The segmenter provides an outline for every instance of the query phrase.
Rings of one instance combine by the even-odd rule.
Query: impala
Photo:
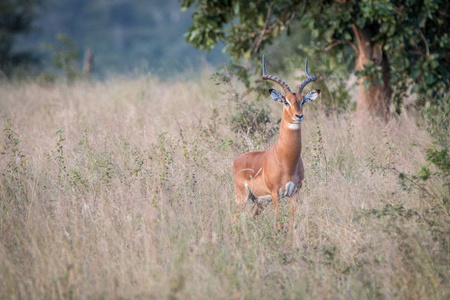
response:
[[[265,151],[245,153],[236,158],[233,164],[233,173],[237,206],[239,212],[247,205],[251,205],[250,211],[256,216],[260,214],[267,205],[272,201],[278,224],[280,215],[279,208],[279,200],[284,197],[290,197],[291,212],[290,217],[292,222],[295,209],[295,197],[302,184],[304,177],[304,168],[301,156],[302,143],[301,138],[301,122],[303,118],[303,105],[316,99],[320,93],[319,89],[311,90],[302,97],[302,91],[308,83],[316,81],[317,77],[309,75],[307,58],[305,68],[307,78],[299,85],[296,93],[291,92],[289,86],[278,77],[267,74],[264,56],[263,57],[263,72],[262,79],[272,81],[280,85],[284,92],[284,96],[275,89],[270,89],[269,93],[274,100],[283,104],[283,109],[278,140]]]

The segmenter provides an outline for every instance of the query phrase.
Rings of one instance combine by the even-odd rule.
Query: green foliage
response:
[[[217,68],[217,72],[212,75],[212,79],[216,81],[216,85],[225,84],[230,84],[233,77],[238,77],[239,81],[243,82],[248,90],[252,90],[251,83],[252,85],[251,78],[251,71],[246,67],[233,60],[226,66],[221,66]]]
[[[450,97],[447,95],[442,105],[430,105],[429,101],[424,110],[424,116],[427,128],[432,138],[432,145],[425,149],[426,155],[426,164],[421,166],[417,173],[410,175],[403,172],[399,174],[399,182],[405,190],[417,190],[432,200],[430,204],[434,210],[444,214],[450,223],[450,152],[450,140],[448,135],[450,127]]]
[[[57,75],[54,74],[54,73],[46,71],[41,71],[36,77],[36,82],[43,86],[48,86],[54,84],[57,80]]]
[[[25,154],[19,148],[20,141],[16,132],[12,130],[12,125],[10,120],[6,118],[5,127],[3,131],[5,136],[4,141],[4,145],[1,150],[0,154],[6,156],[8,161],[7,166],[7,170],[5,170],[13,179],[17,179],[17,176],[26,172],[26,163],[27,159]]]
[[[64,153],[64,143],[63,143],[66,139],[64,135],[64,128],[60,128],[60,129],[56,131],[55,135],[59,136],[58,137],[58,140],[55,147],[55,150],[52,151],[52,155],[53,159],[57,162],[60,172],[60,175],[67,175],[66,168],[65,158]]]
[[[327,113],[336,112],[343,112],[350,108],[351,108],[350,104],[351,97],[347,88],[347,84],[351,73],[350,71],[354,54],[350,52],[348,53],[336,51],[333,49],[322,51],[321,47],[311,43],[310,45],[303,45],[297,46],[301,53],[300,57],[303,59],[308,56],[309,62],[310,73],[318,76],[318,81],[315,83],[321,91],[321,99],[320,104]],[[292,64],[297,61],[297,69],[299,68],[298,64],[299,58],[291,58]],[[307,77],[303,77],[298,80],[299,82]]]
[[[34,15],[34,11],[37,1],[31,0],[17,0],[13,1],[1,1],[0,4],[0,79],[2,75],[11,75],[16,67],[26,67],[37,62],[37,58],[29,52],[25,51],[21,51],[15,48],[17,38],[26,33],[31,29],[31,25]]]
[[[182,9],[186,9],[192,6],[197,7],[192,16],[194,22],[186,35],[186,40],[201,49],[212,50],[219,41],[225,41],[225,50],[229,52],[233,57],[251,56],[260,51],[264,44],[269,43],[285,29],[285,27],[293,21],[292,15],[284,12],[297,10],[299,4],[295,1],[276,1],[272,2],[262,1],[236,1],[218,2],[202,0],[198,1],[188,0],[182,1]],[[273,13],[278,18],[272,18]]]
[[[78,61],[80,57],[79,51],[78,51],[74,41],[68,36],[59,33],[56,37],[58,44],[45,44],[45,46],[52,54],[52,65],[59,70],[63,71],[66,80],[72,81],[81,75],[80,72],[80,67]]]
[[[25,180],[29,180],[33,178],[28,169],[27,162],[28,164],[28,158],[24,151],[19,148],[20,142],[18,134],[13,129],[12,122],[8,119],[6,119],[2,137],[2,146],[0,149],[0,162],[4,167],[1,171],[0,176],[1,174],[0,184],[10,195],[9,199],[0,197],[0,217],[2,215],[6,201],[19,201],[19,199],[28,200]]]
[[[241,132],[250,134],[254,134],[257,132],[265,131],[266,125],[270,123],[269,112],[267,109],[261,107],[261,104],[253,101],[249,102],[238,102],[236,106],[237,112],[230,116],[229,120],[230,126],[232,131],[237,132]]]
[[[355,74],[357,77],[364,78],[363,82],[366,90],[368,90],[370,86],[375,85],[383,85],[382,76],[382,70],[381,66],[375,65],[372,61],[365,65],[363,70],[361,71],[356,71]]]
[[[36,14],[34,25],[36,29],[25,39],[18,41],[19,47],[32,49],[34,54],[38,55],[43,63],[39,67],[48,72],[52,63],[51,53],[41,44],[60,44],[54,37],[59,34],[69,36],[77,47],[78,52],[89,47],[92,51],[95,63],[94,76],[105,75],[115,72],[125,73],[138,72],[152,72],[162,77],[168,75],[172,76],[180,71],[197,69],[207,63],[217,65],[226,61],[226,57],[219,51],[215,51],[207,56],[186,42],[183,36],[187,27],[191,24],[190,11],[184,13],[180,11],[180,3],[176,0],[155,0],[150,2],[145,0],[129,1],[49,0],[39,0],[41,4]]]
[[[448,54],[450,50],[448,31],[450,23],[447,13],[450,9],[450,2],[436,0],[418,1],[414,0],[392,1],[387,0],[379,1],[366,0],[362,1],[323,1],[319,3],[315,1],[275,1],[269,2],[261,0],[249,2],[240,0],[221,2],[214,2],[203,0],[182,0],[184,8],[195,6],[196,10],[193,15],[193,24],[186,36],[187,41],[202,49],[212,49],[219,41],[225,43],[225,49],[233,58],[256,57],[266,46],[279,40],[280,33],[285,31],[289,37],[293,28],[310,33],[310,42],[300,48],[314,49],[317,56],[314,60],[327,64],[327,59],[319,52],[323,51],[335,61],[344,63],[345,68],[328,65],[327,73],[334,73],[338,77],[346,76],[351,69],[354,56],[349,55],[353,51],[362,53],[364,45],[359,45],[356,35],[356,31],[369,35],[372,50],[366,53],[379,53],[375,60],[356,75],[367,77],[366,86],[372,85],[376,82],[381,82],[382,72],[390,72],[390,83],[394,88],[394,101],[397,105],[397,111],[400,112],[403,97],[408,90],[428,99],[437,101],[444,96],[450,85]],[[385,70],[380,69],[380,60],[388,61],[389,67]],[[345,106],[338,101],[338,106]]]
[[[6,154],[6,149],[8,148],[11,150],[13,158],[17,158],[19,153],[19,149],[18,146],[20,141],[17,137],[17,133],[16,132],[12,130],[12,125],[10,120],[6,118],[5,127],[3,131],[6,135],[6,145],[9,145],[9,147],[5,147],[5,149],[3,149],[2,154]]]
[[[430,105],[430,102],[427,103],[425,110],[425,115],[428,125],[428,129],[433,139],[433,145],[426,150],[426,160],[437,168],[434,174],[444,178],[450,193],[450,183],[447,181],[450,180],[450,152],[449,154],[450,146],[449,134],[450,128],[450,96],[446,95],[446,103],[439,106],[435,105]]]
[[[450,47],[447,29],[450,24],[449,19],[444,12],[450,9],[449,2],[433,1],[425,1],[423,5],[416,1],[373,1],[367,0],[355,5],[350,2],[344,5],[337,3],[324,4],[322,8],[323,12],[318,12],[311,8],[301,21],[312,33],[312,38],[322,49],[335,48],[339,52],[346,51],[350,48],[360,47],[357,43],[353,27],[370,31],[372,35],[371,40],[375,48],[380,47],[389,63],[390,83],[394,89],[393,99],[397,106],[397,111],[400,111],[402,100],[409,87],[411,93],[418,93],[420,97],[425,97],[429,100],[442,98],[450,85],[448,61],[446,57]],[[364,77],[366,90],[370,85],[377,83],[381,86],[383,73],[379,65],[372,62],[364,66],[364,70],[356,73],[357,77]],[[331,25],[326,20],[333,18]],[[307,20],[315,18],[313,22]]]
[[[259,99],[263,90],[260,86],[252,84],[250,74],[248,69],[236,63],[232,62],[229,67],[225,66],[218,69],[218,72],[212,75],[212,79],[215,81],[216,85],[224,85],[227,89],[223,94],[230,96],[229,99],[234,103],[233,112],[227,116],[227,122],[230,130],[243,136],[247,144],[252,148],[254,147],[253,142],[250,140],[258,136],[260,141],[269,139],[274,136],[277,131],[277,127],[273,125],[270,116],[270,109]],[[242,94],[235,88],[232,81],[235,76],[246,85],[247,91]],[[256,100],[247,100],[248,96],[253,91],[259,92]]]

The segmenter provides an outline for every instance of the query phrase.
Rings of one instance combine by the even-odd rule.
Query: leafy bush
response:
[[[428,102],[424,110],[424,117],[427,129],[432,139],[432,145],[425,149],[426,155],[426,164],[421,166],[416,175],[408,175],[401,172],[399,176],[401,183],[405,189],[410,189],[414,187],[425,191],[434,198],[438,197],[427,188],[428,184],[432,184],[437,181],[443,183],[443,188],[447,191],[440,200],[447,204],[449,201],[448,195],[450,195],[450,156],[449,152],[450,146],[450,142],[448,134],[450,127],[450,103],[448,102],[438,106],[432,105]],[[447,100],[450,99],[447,95]]]
[[[80,76],[80,69],[78,61],[80,57],[80,54],[76,47],[75,43],[69,36],[61,34],[57,34],[56,37],[58,43],[54,44],[46,43],[45,47],[52,52],[52,63],[55,68],[62,71],[64,75],[66,80],[72,81]]]
[[[325,52],[316,45],[312,44],[310,45],[302,45],[298,47],[302,53],[301,57],[308,57],[310,61],[309,65],[310,69],[310,73],[318,76],[318,81],[315,83],[321,91],[321,99],[320,104],[316,104],[320,107],[328,114],[335,112],[341,113],[349,109],[353,109],[355,107],[351,105],[351,99],[347,85],[351,73],[350,68],[353,55],[342,52],[329,53],[335,51],[331,49]]]
[[[269,114],[270,114],[269,109],[261,108],[261,104],[256,103],[254,100],[250,102],[241,102],[237,103],[236,108],[237,112],[229,116],[229,122],[231,130],[238,133],[241,132],[247,133],[252,135],[258,132],[266,132],[266,127],[271,121]]]
[[[222,94],[226,95],[228,100],[233,102],[233,111],[227,116],[226,120],[229,127],[232,131],[243,136],[245,140],[249,143],[250,139],[259,136],[260,141],[269,139],[275,135],[277,131],[277,127],[273,125],[273,121],[270,117],[271,112],[267,105],[265,105],[261,99],[262,88],[258,87],[258,81],[252,82],[249,70],[237,64],[231,63],[230,66],[221,67],[212,77],[216,84],[225,86],[227,90]],[[233,77],[237,77],[239,81],[243,81],[246,88],[242,94],[237,90],[233,83]],[[248,100],[249,97],[255,97],[257,100]]]

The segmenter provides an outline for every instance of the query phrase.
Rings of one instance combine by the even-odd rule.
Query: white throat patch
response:
[[[301,125],[300,123],[289,123],[288,126],[289,129],[295,130],[299,130]]]

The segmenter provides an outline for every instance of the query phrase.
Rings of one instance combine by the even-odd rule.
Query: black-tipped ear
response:
[[[281,93],[274,89],[270,89],[269,92],[271,96],[275,101],[283,103],[284,102],[283,97],[281,94]]]
[[[304,95],[302,99],[302,103],[301,104],[307,103],[312,101],[316,99],[320,93],[320,91],[319,89],[315,89],[308,92]]]

